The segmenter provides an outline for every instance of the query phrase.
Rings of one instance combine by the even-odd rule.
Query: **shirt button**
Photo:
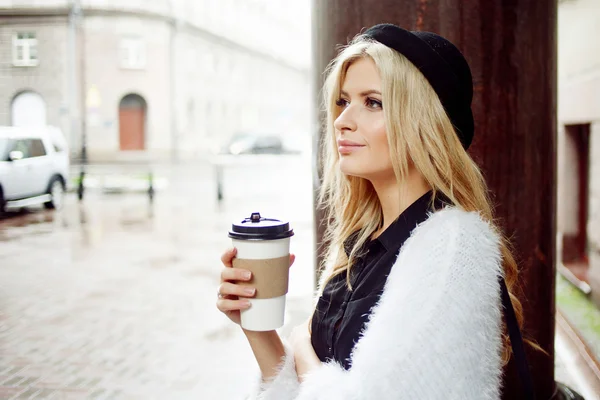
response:
[[[329,347],[328,350],[329,354],[332,354],[332,347]]]

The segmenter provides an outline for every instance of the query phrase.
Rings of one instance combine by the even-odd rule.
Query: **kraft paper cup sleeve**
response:
[[[252,287],[256,288],[256,295],[252,298],[261,299],[267,299],[279,297],[287,294],[289,278],[290,259],[289,254],[287,256],[269,259],[245,259],[233,258],[233,267],[248,270],[252,272],[252,277],[250,281],[236,281],[236,284],[246,287]]]

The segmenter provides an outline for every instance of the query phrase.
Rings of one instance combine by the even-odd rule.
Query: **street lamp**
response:
[[[81,0],[72,0],[70,14],[70,27],[72,32],[73,44],[72,50],[73,68],[73,102],[72,106],[75,110],[75,103],[78,96],[80,105],[79,110],[81,137],[81,151],[80,156],[81,168],[77,191],[79,200],[83,200],[84,190],[85,166],[87,163],[87,143],[85,120],[85,68],[84,43],[82,22],[83,18],[83,11],[81,5]],[[79,73],[76,72],[79,68]]]

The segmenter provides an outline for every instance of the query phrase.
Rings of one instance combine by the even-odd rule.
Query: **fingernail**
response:
[[[247,288],[243,290],[245,291],[244,292],[249,295],[253,295],[255,291],[255,288]]]
[[[244,307],[247,308],[251,307],[251,302],[249,301],[244,301],[243,304]]]
[[[247,271],[243,273],[243,277],[246,279],[250,279],[251,275],[251,272],[249,271]]]

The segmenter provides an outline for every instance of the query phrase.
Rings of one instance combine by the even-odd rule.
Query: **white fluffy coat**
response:
[[[390,273],[380,300],[373,309],[369,320],[351,355],[352,362],[350,370],[346,371],[337,362],[328,362],[309,372],[301,384],[295,371],[294,358],[288,344],[284,342],[286,353],[275,377],[259,385],[251,398],[259,400],[371,400],[403,399],[436,400],[440,399],[481,400],[500,398],[501,372],[501,304],[499,278],[502,274],[500,247],[500,240],[489,224],[476,213],[449,207],[429,215],[428,219],[417,227],[402,248]]]

